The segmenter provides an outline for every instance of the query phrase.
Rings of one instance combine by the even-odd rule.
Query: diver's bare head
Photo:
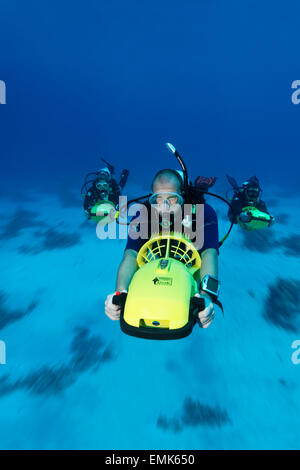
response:
[[[181,194],[182,189],[181,176],[176,171],[169,169],[164,169],[156,173],[152,182],[152,192],[155,193],[161,191],[166,191],[175,192]]]
[[[165,169],[159,171],[154,177],[152,184],[152,192],[153,194],[150,199],[150,203],[155,204],[159,210],[168,211],[171,207],[175,207],[177,205],[181,206],[183,202],[182,193],[182,180],[180,174],[173,170],[169,169]]]

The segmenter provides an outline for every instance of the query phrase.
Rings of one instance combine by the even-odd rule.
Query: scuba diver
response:
[[[232,197],[230,200],[231,206],[228,211],[228,216],[230,221],[235,224],[239,224],[244,230],[257,230],[271,225],[275,220],[269,213],[265,202],[261,199],[262,191],[257,177],[253,176],[243,183],[241,187],[239,187],[237,182],[233,177],[226,175],[229,182],[234,192]]]
[[[126,184],[128,178],[129,172],[126,168],[123,170],[120,177],[119,184],[113,176],[115,168],[102,158],[101,158],[107,166],[96,172],[87,173],[84,184],[82,187],[81,192],[84,198],[84,210],[88,218],[98,220],[96,216],[96,212],[99,204],[107,202],[113,207],[117,205],[122,191]],[[87,179],[92,175],[93,175],[93,179]]]
[[[204,222],[202,226],[204,238],[202,246],[199,250],[201,261],[200,274],[197,282],[198,288],[193,300],[202,300],[202,307],[196,310],[197,319],[200,326],[206,329],[214,319],[214,302],[222,308],[222,304],[218,300],[219,289],[218,272],[218,256],[220,243],[218,237],[218,222],[216,212],[209,204],[205,203],[203,192],[197,185],[192,186],[188,181],[187,172],[179,154],[171,144],[166,145],[176,157],[185,170],[182,174],[172,169],[164,169],[157,172],[153,179],[151,187],[152,192],[148,196],[145,205],[147,209],[147,220],[141,220],[140,216],[133,218],[130,224],[133,232],[141,231],[142,222],[149,224],[149,215],[154,216],[150,206],[155,206],[155,211],[159,217],[161,228],[164,221],[164,214],[169,213],[169,220],[172,225],[170,212],[177,207],[182,208],[184,204],[204,204]],[[118,269],[115,292],[107,296],[105,303],[105,313],[111,320],[120,320],[121,307],[114,302],[115,297],[123,294],[126,296],[131,281],[138,268],[138,253],[147,240],[131,236],[130,229],[122,260]],[[215,183],[215,178],[197,177],[198,185],[203,184],[206,190]],[[134,219],[139,217],[139,224],[133,225]]]

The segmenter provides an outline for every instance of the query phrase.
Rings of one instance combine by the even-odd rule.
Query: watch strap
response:
[[[212,302],[218,306],[221,310],[224,316],[224,311],[222,303],[218,300],[217,296],[214,295],[210,293],[203,290],[203,292],[208,295],[209,295],[212,300]]]

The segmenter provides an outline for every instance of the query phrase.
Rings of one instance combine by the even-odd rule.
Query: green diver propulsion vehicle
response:
[[[118,217],[118,213],[115,209],[115,204],[112,202],[108,200],[101,200],[94,204],[90,211],[90,219],[98,223],[100,223],[100,225],[105,225],[112,222],[114,219]]]
[[[198,312],[205,308],[204,298],[195,296],[198,291],[198,284],[200,277],[201,258],[195,246],[183,233],[173,233],[157,235],[151,238],[142,246],[137,256],[137,262],[138,268],[133,277],[128,289],[128,293],[116,293],[113,298],[113,303],[121,307],[120,325],[123,332],[132,336],[151,339],[175,339],[182,338],[190,334],[195,324],[199,323]],[[189,184],[187,172],[184,162],[172,144],[166,144],[179,162],[183,171],[184,189],[184,199],[190,201],[197,194],[198,189]],[[212,195],[222,200],[230,206],[226,200],[219,196],[202,189],[201,193]],[[233,224],[218,245],[221,246],[229,234]],[[136,202],[151,196],[147,195],[133,200],[128,203]],[[222,308],[221,304],[217,301],[215,302]]]
[[[270,227],[273,223],[275,219],[270,214],[260,211],[256,207],[252,206],[248,206],[243,208],[241,214],[237,218],[238,223],[241,228],[248,231],[259,230],[263,228]]]

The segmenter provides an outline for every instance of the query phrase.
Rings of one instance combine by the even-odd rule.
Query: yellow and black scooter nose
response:
[[[201,261],[199,254],[193,245],[189,240],[182,238],[182,234],[178,235],[158,236],[149,240],[141,249],[137,257],[138,269],[132,279],[126,299],[125,304],[121,310],[120,322],[122,331],[133,336],[152,339],[174,339],[186,336],[191,333],[195,320],[190,307],[192,298],[197,291],[197,282]]]

